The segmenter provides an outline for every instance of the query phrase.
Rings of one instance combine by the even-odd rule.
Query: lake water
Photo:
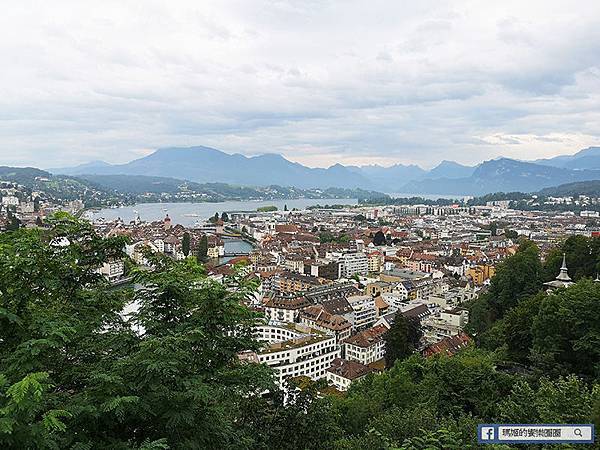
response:
[[[192,227],[198,221],[202,222],[217,213],[221,214],[222,212],[255,211],[260,207],[269,206],[275,206],[282,210],[286,204],[289,210],[295,208],[302,210],[309,206],[338,204],[351,205],[357,205],[357,199],[333,199],[301,199],[254,201],[232,201],[213,203],[145,203],[117,208],[109,208],[88,212],[86,216],[92,220],[104,219],[108,221],[120,218],[127,223],[133,220],[138,216],[144,221],[162,220],[167,213],[174,224],[180,224],[187,227]]]

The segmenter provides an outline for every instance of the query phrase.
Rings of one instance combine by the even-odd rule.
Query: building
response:
[[[357,274],[360,275],[366,275],[368,272],[369,264],[368,257],[363,253],[344,253],[340,260],[340,278],[349,278]]]
[[[285,271],[287,272],[282,272],[276,275],[273,285],[273,288],[283,293],[303,293],[315,287],[321,286],[326,281],[315,277],[303,275],[299,273]]]
[[[300,314],[300,323],[309,327],[334,335],[336,338],[336,342],[339,343],[348,338],[351,334],[352,324],[341,315],[331,314],[321,305],[313,305],[304,309]]]
[[[409,301],[413,300],[428,301],[430,297],[441,292],[443,287],[441,281],[428,278],[427,279],[413,280],[409,280],[403,281],[397,284],[393,294],[397,294],[401,301]]]
[[[2,205],[5,206],[17,206],[19,205],[19,201],[18,197],[14,196],[5,196],[3,197],[2,198]]]
[[[422,320],[422,327],[425,341],[431,343],[436,343],[447,337],[455,336],[462,332],[464,327],[468,322],[468,311],[460,308],[450,310],[446,310],[434,315],[432,315]]]
[[[355,330],[360,330],[370,326],[377,320],[377,311],[374,298],[368,295],[357,295],[353,296],[349,296],[347,300],[352,309],[352,325]]]
[[[283,263],[283,267],[291,272],[296,272],[304,275],[305,271],[304,259],[302,257],[295,255],[288,255]]]
[[[98,272],[103,275],[108,281],[113,282],[121,278],[124,274],[124,263],[122,259],[116,259],[105,262]]]
[[[378,251],[374,251],[368,254],[368,273],[379,273],[382,269],[384,257],[382,253]]]
[[[264,304],[266,317],[270,320],[292,323],[298,321],[301,310],[311,305],[310,301],[303,296],[294,296],[274,295],[267,298]]]
[[[332,261],[318,262],[314,261],[304,265],[304,273],[311,276],[316,277],[324,278],[330,280],[335,280],[339,278],[340,270],[340,263],[337,261]]]
[[[283,386],[286,379],[302,376],[306,376],[314,380],[326,378],[327,370],[335,359],[340,358],[341,353],[334,336],[299,324],[283,324],[275,322],[258,326],[255,331],[257,340],[266,345],[255,355],[259,363],[264,363],[273,369],[279,385]]]
[[[380,281],[375,281],[366,285],[365,290],[365,294],[373,296],[379,296],[385,293],[391,293],[394,287],[394,284]]]
[[[465,332],[461,332],[454,336],[449,336],[436,343],[434,343],[426,347],[422,352],[423,356],[430,357],[439,354],[451,356],[455,354],[462,349],[468,346],[473,341]]]
[[[478,266],[468,268],[466,272],[466,276],[472,280],[475,285],[480,286],[484,284],[488,280],[492,278],[495,273],[495,267],[491,265],[485,264],[483,265],[476,265]]]
[[[555,280],[548,282],[544,283],[544,285],[547,289],[549,291],[565,287],[565,288],[570,286],[574,284],[569,275],[568,274],[568,269],[566,263],[566,254],[563,253],[563,260],[562,265],[559,272]]]
[[[331,367],[327,371],[327,381],[341,391],[346,391],[352,383],[357,381],[365,377],[373,371],[370,367],[357,362],[340,358],[336,358],[332,363]]]
[[[389,330],[383,325],[379,325],[360,332],[347,339],[344,344],[345,356],[346,359],[356,361],[362,364],[367,365],[383,359],[385,352],[385,343],[383,336]]]
[[[458,287],[450,288],[448,291],[430,296],[428,300],[429,303],[434,303],[442,308],[453,307],[457,306],[467,301],[477,298],[478,295],[473,287],[467,285],[464,287]]]

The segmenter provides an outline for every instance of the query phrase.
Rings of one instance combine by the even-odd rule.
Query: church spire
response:
[[[562,265],[560,269],[560,272],[556,278],[556,280],[565,282],[569,282],[572,280],[571,279],[568,274],[568,269],[566,265],[566,253],[563,253],[563,260]]]

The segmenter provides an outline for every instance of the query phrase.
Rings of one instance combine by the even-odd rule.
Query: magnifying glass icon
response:
[[[581,429],[577,428],[575,429],[574,430],[574,435],[577,436],[582,437],[582,433]]]

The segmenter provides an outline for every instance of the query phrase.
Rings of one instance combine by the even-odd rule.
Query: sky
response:
[[[418,164],[428,169],[445,159],[471,164],[501,156],[519,159],[533,159],[572,153],[600,142],[600,0],[455,1],[253,0],[36,1],[20,0],[3,4],[0,22],[0,165],[62,167],[97,160],[121,164],[163,147],[203,145],[246,155],[276,153],[314,168],[336,164]]]

